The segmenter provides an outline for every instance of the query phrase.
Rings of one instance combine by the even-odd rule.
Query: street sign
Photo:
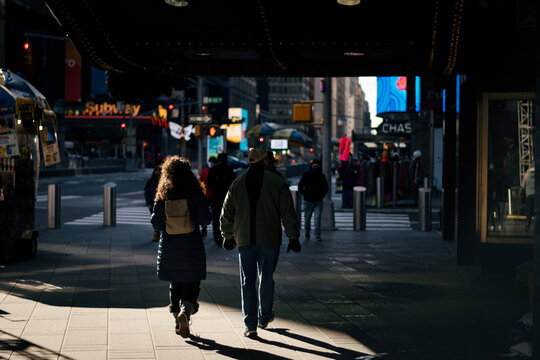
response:
[[[190,114],[189,117],[189,123],[194,124],[207,124],[211,122],[212,120],[212,115],[208,114]]]
[[[221,97],[203,97],[203,103],[206,104],[220,104],[223,102],[223,98]]]
[[[270,139],[271,143],[270,145],[271,149],[276,150],[287,150],[288,148],[288,140],[284,139]]]

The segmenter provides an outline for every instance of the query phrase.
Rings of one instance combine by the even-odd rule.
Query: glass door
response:
[[[478,207],[477,227],[480,231],[482,242],[505,243],[532,243],[534,224],[534,145],[533,138],[535,126],[534,121],[535,93],[484,93],[480,109],[478,129],[478,181],[477,185]]]

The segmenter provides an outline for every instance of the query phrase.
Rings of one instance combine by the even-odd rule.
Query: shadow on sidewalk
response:
[[[319,357],[331,359],[354,359],[361,358],[366,353],[357,352],[335,346],[316,340],[296,334],[289,333],[287,329],[277,329],[273,330],[267,329],[281,335],[285,335],[295,339],[303,341],[307,344],[315,345],[321,348],[327,349],[332,352],[327,352],[288,344],[283,342],[268,340],[258,336],[253,339],[267,345],[272,345],[281,349],[288,349],[294,351],[316,355]],[[217,353],[223,355],[236,359],[244,359],[248,360],[257,359],[269,359],[273,360],[290,359],[279,355],[271,353],[272,348],[268,348],[269,352],[253,349],[247,349],[237,348],[218,343],[214,340],[203,338],[196,336],[191,336],[191,340],[186,342],[198,347],[203,350],[210,350],[217,351]]]
[[[14,351],[14,354],[19,358],[37,360],[62,356],[62,360],[75,360],[75,359],[52,350],[23,339],[0,329],[0,350],[4,351],[8,350]]]
[[[274,360],[288,360],[289,358],[259,350],[233,347],[218,343],[214,340],[204,338],[192,335],[186,343],[190,344],[206,351],[216,351],[217,354],[223,355],[233,359],[244,360],[251,360],[256,359],[267,360],[265,359]]]

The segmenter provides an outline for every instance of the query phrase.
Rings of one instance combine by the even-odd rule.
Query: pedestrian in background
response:
[[[421,159],[422,154],[420,150],[415,150],[412,157],[410,175],[411,179],[410,183],[412,188],[413,199],[416,207],[418,203],[418,189],[422,186],[423,182],[423,169]]]
[[[145,202],[151,214],[153,213],[153,209],[154,201],[159,181],[161,172],[161,164],[155,167],[153,171],[151,176],[146,183],[144,189]],[[154,231],[152,242],[159,242],[160,232],[158,231]]]
[[[298,185],[298,191],[303,195],[304,201],[304,205],[305,235],[306,239],[310,239],[311,225],[311,218],[314,213],[314,235],[317,242],[321,241],[321,215],[323,207],[323,199],[328,192],[328,183],[326,177],[322,172],[321,161],[318,159],[314,159],[310,165],[310,170],[303,174]]]
[[[343,189],[342,192],[342,208],[353,208],[352,200],[353,194],[353,189],[356,183],[357,173],[349,161],[343,161],[338,171],[342,184]]]
[[[223,238],[223,247],[228,251],[238,246],[241,282],[242,312],[244,324],[244,337],[257,337],[257,327],[264,329],[275,317],[273,309],[274,285],[273,274],[277,265],[282,237],[282,222],[289,240],[287,251],[299,252],[301,248],[299,240],[299,227],[289,187],[283,178],[268,169],[268,155],[264,149],[254,147],[249,154],[248,159],[250,166],[247,172],[233,182],[226,197],[220,219]],[[259,287],[255,286],[259,280]]]
[[[369,156],[369,161],[367,165],[367,204],[374,206],[376,203],[376,180],[380,175],[380,166],[379,162],[375,153],[371,153]]]
[[[219,220],[224,200],[230,185],[234,181],[235,177],[234,171],[228,165],[228,157],[226,153],[220,153],[217,157],[217,163],[209,170],[207,185],[212,192],[211,202],[213,215],[213,234],[216,244],[221,247],[222,245],[223,239],[220,232]]]
[[[214,156],[210,156],[207,163],[203,167],[203,168],[199,173],[199,180],[205,187],[205,192],[206,198],[210,201],[211,201],[212,195],[212,191],[208,188],[207,183],[208,185],[208,175],[210,171],[210,169],[214,166],[217,161],[216,157]],[[201,233],[204,238],[207,234],[207,226],[202,224],[201,229]]]
[[[170,282],[169,289],[170,301],[169,310],[175,318],[175,332],[185,338],[189,337],[190,333],[189,324],[191,316],[199,310],[198,298],[200,291],[200,282],[206,278],[206,254],[199,226],[209,224],[212,218],[208,202],[204,194],[203,187],[192,172],[189,160],[179,156],[168,156],[164,162],[155,199],[154,210],[151,221],[154,229],[161,232],[157,260],[157,274],[159,279]]]

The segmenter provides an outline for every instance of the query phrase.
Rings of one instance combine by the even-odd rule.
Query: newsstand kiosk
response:
[[[60,161],[55,129],[56,117],[40,93],[42,99],[36,99],[35,94],[25,94],[20,91],[13,90],[8,87],[5,80],[5,74],[0,69],[0,264],[9,262],[19,258],[34,258],[37,253],[37,239],[39,235],[35,228],[35,205],[37,194],[40,160],[39,144],[43,150],[45,163],[52,164]]]

